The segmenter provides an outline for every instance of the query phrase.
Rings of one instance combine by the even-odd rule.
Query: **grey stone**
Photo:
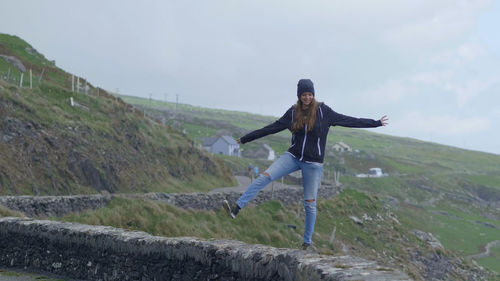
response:
[[[363,225],[363,221],[355,216],[349,216],[350,219],[354,221],[354,222],[358,224]]]
[[[61,216],[70,213],[75,213],[90,209],[96,209],[105,206],[110,201],[112,197],[108,195],[76,195],[72,196],[0,196],[0,204],[12,210],[23,212],[26,216],[33,217],[40,217]]]
[[[0,53],[0,57],[1,57],[18,69],[19,71],[24,72],[26,71],[26,69],[22,62],[17,58],[12,56],[2,55]]]
[[[444,249],[444,248],[440,242],[432,233],[428,233],[420,230],[412,230],[411,233],[415,235],[421,240],[427,243],[433,248],[439,248]]]

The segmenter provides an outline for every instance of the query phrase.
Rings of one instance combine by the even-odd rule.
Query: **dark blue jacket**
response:
[[[307,124],[303,130],[293,133],[291,144],[288,150],[294,156],[301,161],[323,163],[325,149],[328,131],[330,126],[339,126],[355,128],[366,128],[382,126],[381,120],[377,120],[361,118],[356,118],[340,114],[334,111],[326,105],[322,103],[318,106],[318,110],[313,130],[307,133]],[[260,129],[254,131],[240,138],[242,143],[246,143],[256,139],[288,129],[291,131],[291,127],[293,123],[294,106],[292,106],[280,119],[269,125]]]

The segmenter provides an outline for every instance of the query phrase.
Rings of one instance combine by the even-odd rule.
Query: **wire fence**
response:
[[[44,81],[48,81],[47,76],[51,75],[55,77],[54,73],[59,71],[44,68],[40,71],[28,69],[24,72],[19,71],[18,69],[9,67],[6,71],[0,71],[0,80],[19,87],[32,89],[41,86]],[[58,79],[51,77],[54,82],[59,84],[65,88],[71,88],[72,92],[89,94],[89,92],[93,91],[97,93],[98,88],[91,87],[88,83],[87,80],[71,74],[66,74],[60,75],[60,73]],[[67,87],[69,83],[71,83],[71,87]]]
[[[155,122],[166,124],[165,118],[160,118],[152,112],[148,112],[146,107],[139,107],[126,103],[120,98],[118,93],[109,92],[99,87],[94,87],[84,78],[71,74],[66,73],[59,75],[58,80],[52,79],[47,79],[47,75],[54,74],[44,69],[36,72],[30,69],[22,72],[12,66],[5,71],[0,71],[0,80],[17,87],[22,88],[27,88],[31,89],[41,87],[46,82],[51,81],[60,86],[75,94],[67,99],[71,106],[79,108],[83,110],[90,111],[89,104],[91,98],[97,98],[108,99],[116,109],[121,108],[138,116],[141,116]]]

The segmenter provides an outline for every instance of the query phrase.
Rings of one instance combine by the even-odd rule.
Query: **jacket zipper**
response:
[[[320,157],[321,155],[320,140],[320,139],[318,136],[318,139],[317,144],[319,155]]]
[[[301,159],[300,157],[299,161],[302,161],[304,155],[304,151],[307,138],[307,124],[305,124],[305,129],[304,127],[305,133],[305,135],[302,147],[301,155]]]

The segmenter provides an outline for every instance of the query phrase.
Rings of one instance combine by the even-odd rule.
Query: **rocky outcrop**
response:
[[[435,249],[437,248],[444,249],[444,248],[439,240],[431,233],[426,232],[419,230],[413,230],[409,232],[415,235],[421,240],[425,242]]]
[[[105,226],[98,226],[14,218],[0,218],[0,267],[20,268],[43,273],[50,273],[75,279],[92,280],[214,280],[256,280],[410,280],[405,274],[397,270],[381,267],[377,263],[350,256],[322,256],[298,250],[281,249],[260,245],[248,245],[241,242],[228,240],[216,240],[206,241],[195,238],[169,238],[153,236],[143,232],[132,232]]]
[[[19,71],[24,72],[26,71],[26,68],[21,61],[17,58],[13,56],[9,56],[0,54],[0,57],[4,59],[9,63],[11,64],[19,70]]]
[[[434,249],[434,251],[423,252],[417,249],[413,249],[410,255],[411,259],[411,264],[418,269],[425,281],[426,280],[468,280],[470,281],[489,280],[488,273],[482,270],[478,267],[468,267],[466,263],[458,257],[456,257],[442,253],[446,251],[439,240],[431,233],[415,229],[410,231],[414,235]]]

